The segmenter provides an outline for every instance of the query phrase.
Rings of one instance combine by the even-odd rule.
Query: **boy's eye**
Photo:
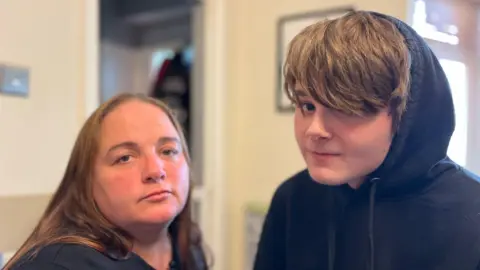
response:
[[[301,109],[305,111],[313,111],[315,110],[315,106],[311,103],[306,102],[299,104],[301,105]]]

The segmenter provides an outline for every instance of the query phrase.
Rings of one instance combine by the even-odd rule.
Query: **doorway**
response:
[[[224,269],[225,239],[224,187],[225,177],[223,164],[225,147],[223,131],[225,123],[221,115],[225,107],[224,96],[225,51],[224,10],[223,0],[209,0],[209,4],[199,3],[192,4],[192,1],[104,0],[85,0],[86,12],[85,16],[86,30],[86,77],[85,94],[86,112],[88,116],[99,104],[115,94],[127,91],[150,93],[158,74],[158,69],[166,59],[171,59],[179,50],[183,53],[185,61],[190,62],[191,68],[190,76],[191,82],[191,105],[189,109],[192,119],[189,126],[193,135],[189,141],[192,154],[192,168],[194,176],[193,207],[193,217],[202,229],[204,241],[214,256],[214,269]],[[208,33],[204,31],[204,25],[208,25]],[[203,70],[210,70],[208,74]]]

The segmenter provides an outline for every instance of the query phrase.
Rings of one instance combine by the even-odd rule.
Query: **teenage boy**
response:
[[[290,45],[285,65],[285,90],[296,107],[294,121],[296,140],[308,168],[282,183],[274,194],[264,225],[254,266],[255,270],[469,270],[480,269],[480,190],[479,178],[453,162],[446,155],[450,138],[454,130],[454,109],[449,84],[438,60],[420,36],[409,26],[397,19],[374,12],[356,11],[337,19],[320,22],[306,28],[293,39]]]

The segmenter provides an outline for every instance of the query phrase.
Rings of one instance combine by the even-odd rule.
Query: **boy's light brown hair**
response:
[[[401,117],[406,108],[409,89],[409,53],[405,39],[392,22],[364,11],[353,11],[337,19],[321,21],[306,28],[302,31],[291,41],[284,66],[284,88],[289,98],[294,104],[298,104],[298,96],[295,87],[299,86],[315,100],[326,107],[349,114],[363,116],[377,113],[381,110],[387,108],[392,116],[394,129],[398,126]]]

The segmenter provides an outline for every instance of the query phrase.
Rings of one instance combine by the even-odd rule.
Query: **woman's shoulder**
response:
[[[25,255],[15,264],[11,270],[34,270],[38,269],[53,270],[67,270],[65,269],[72,270],[81,269],[82,265],[85,266],[85,262],[100,256],[99,252],[94,249],[84,245],[74,244],[57,243],[55,244],[51,244],[40,248],[36,250],[32,250]]]
[[[135,266],[135,263],[128,259],[115,258],[88,246],[79,244],[69,244],[59,243],[57,244],[53,244],[40,248],[35,256],[29,256],[27,255],[18,262],[14,267],[8,270],[82,270],[87,269],[91,270],[102,269],[118,269],[126,267],[125,269],[145,269],[143,268],[130,268],[130,266]]]

